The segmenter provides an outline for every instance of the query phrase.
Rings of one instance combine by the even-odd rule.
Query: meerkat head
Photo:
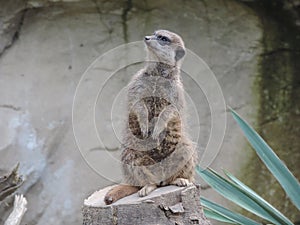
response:
[[[146,44],[148,51],[148,60],[155,61],[163,62],[172,65],[176,66],[180,66],[183,58],[185,54],[185,50],[184,43],[179,35],[176,34],[166,30],[156,30],[153,35],[149,36],[145,36],[144,40]]]

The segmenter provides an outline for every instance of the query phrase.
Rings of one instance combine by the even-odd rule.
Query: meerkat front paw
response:
[[[155,141],[156,140],[158,139],[160,134],[162,133],[165,128],[165,126],[166,122],[161,118],[159,118],[155,125],[154,129],[153,130],[152,137]]]
[[[142,197],[146,196],[158,187],[154,184],[148,184],[150,185],[145,185],[138,193],[139,196]]]
[[[147,118],[142,118],[144,119],[141,118],[139,122],[139,126],[140,126],[141,133],[143,137],[144,138],[148,137],[148,123],[147,119],[148,120]]]
[[[192,185],[192,184],[188,179],[182,178],[178,178],[174,180],[171,184],[181,187],[188,186]]]
[[[164,130],[167,126],[170,119],[171,118],[175,115],[176,115],[178,111],[175,106],[171,105],[168,105],[159,115],[156,123],[152,134],[152,138],[157,140],[159,136]]]

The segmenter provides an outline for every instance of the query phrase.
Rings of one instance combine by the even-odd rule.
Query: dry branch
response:
[[[21,221],[23,216],[27,210],[27,201],[25,197],[22,196],[24,195],[15,195],[14,206],[12,213],[9,216],[4,225],[19,225]]]
[[[18,174],[19,164],[16,165],[16,166],[9,175],[1,177],[0,178],[0,201],[4,200],[6,197],[10,195],[14,192],[22,185],[23,181],[22,176],[21,178]]]

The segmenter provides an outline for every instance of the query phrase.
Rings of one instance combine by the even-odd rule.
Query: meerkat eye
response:
[[[160,39],[165,42],[170,42],[170,39],[164,36]]]
[[[159,35],[155,38],[157,38],[159,44],[163,46],[165,45],[169,45],[171,41],[168,37],[160,35]]]

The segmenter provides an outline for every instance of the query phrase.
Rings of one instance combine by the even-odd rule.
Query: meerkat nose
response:
[[[144,39],[146,41],[150,40],[152,38],[149,36],[145,36]]]

